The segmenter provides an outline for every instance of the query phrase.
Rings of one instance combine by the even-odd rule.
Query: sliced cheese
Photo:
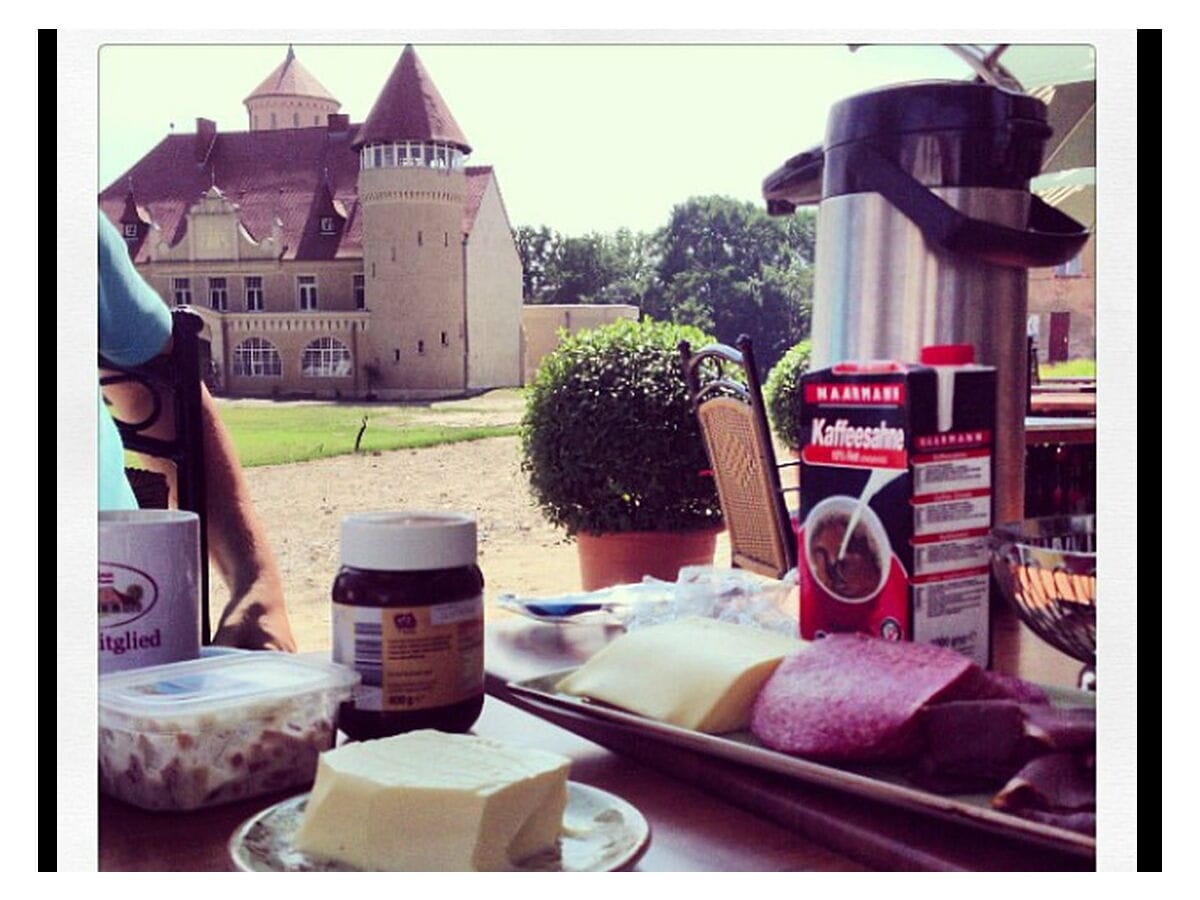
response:
[[[561,830],[567,795],[568,758],[541,751],[514,747],[481,737],[424,730],[383,739],[347,744],[321,755],[314,786],[293,845],[304,854],[341,861],[364,871],[502,871],[539,852],[554,848]]]
[[[784,657],[802,648],[801,640],[774,632],[703,618],[692,618],[640,629],[616,638],[581,667],[558,682],[556,690],[597,700],[656,720],[705,733],[721,733],[748,728],[752,706],[762,686]]]

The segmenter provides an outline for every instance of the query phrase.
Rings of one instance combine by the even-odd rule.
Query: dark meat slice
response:
[[[1058,750],[1093,750],[1095,745],[1095,710],[1084,708],[1057,708],[1046,705],[1018,703],[1013,700],[973,700],[935,703],[927,707],[921,715],[923,750],[910,777],[922,787],[940,793],[956,793],[980,790],[996,790],[1015,775],[1031,758]]]
[[[976,790],[995,790],[1015,774],[1029,757],[1026,735],[1026,714],[1022,705],[1010,700],[983,700],[940,703],[926,707],[921,716],[924,751],[913,774],[914,781],[940,793]]]
[[[1008,763],[1019,753],[1025,732],[1026,714],[1021,705],[1013,701],[1001,700],[946,702],[929,706],[923,714],[928,755],[936,762],[944,766],[982,761]]]
[[[981,670],[987,689],[986,693],[981,690],[980,697],[991,696],[1009,698],[1027,704],[1049,704],[1049,698],[1045,691],[1039,686],[1014,676],[987,670]]]
[[[956,651],[925,644],[890,642],[857,634],[834,634],[815,642],[783,661],[760,692],[752,713],[751,730],[768,748],[824,760],[872,760],[910,756],[918,747],[917,715],[924,706],[946,694],[978,667]]]
[[[976,700],[1012,700],[1023,703],[1034,704],[1049,704],[1049,697],[1041,687],[1013,676],[982,669],[976,666],[954,685],[952,689],[940,696],[936,702],[946,702]]]
[[[1049,750],[1094,749],[1096,737],[1096,717],[1094,708],[1076,707],[1064,708],[1036,705],[1023,705],[1026,716],[1026,734],[1031,741]]]
[[[992,805],[1005,811],[1039,810],[1055,812],[1094,812],[1096,797],[1094,758],[1087,754],[1059,752],[1040,756],[1032,760],[1018,772],[992,800]]]

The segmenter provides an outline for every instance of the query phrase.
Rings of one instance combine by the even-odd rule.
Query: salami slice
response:
[[[766,746],[788,753],[830,761],[877,760],[912,755],[919,735],[916,718],[922,707],[943,697],[957,696],[963,684],[974,681],[979,669],[970,660],[955,651],[924,644],[885,641],[859,634],[834,634],[812,643],[784,660],[760,692],[752,712],[751,730]]]

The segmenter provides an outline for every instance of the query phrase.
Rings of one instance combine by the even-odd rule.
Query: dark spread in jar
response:
[[[425,728],[461,732],[472,727],[483,706],[483,577],[476,563],[476,525],[472,517],[448,513],[370,513],[347,517],[342,524],[342,566],[332,586],[333,661],[355,668],[363,682],[339,712],[338,727],[353,739],[367,739]]]

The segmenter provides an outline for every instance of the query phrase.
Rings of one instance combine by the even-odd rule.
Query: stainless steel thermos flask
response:
[[[765,179],[763,192],[772,213],[789,213],[799,205],[819,202],[816,244],[812,368],[847,360],[886,359],[917,361],[923,345],[972,344],[978,362],[997,367],[997,433],[995,437],[995,521],[1013,521],[1024,517],[1024,420],[1027,396],[1027,269],[1063,263],[1079,252],[1089,235],[1084,227],[1029,192],[1030,179],[1039,174],[1044,144],[1050,135],[1045,105],[1035,97],[983,83],[936,81],[891,86],[845,99],[830,109],[824,145],[799,154]]]

